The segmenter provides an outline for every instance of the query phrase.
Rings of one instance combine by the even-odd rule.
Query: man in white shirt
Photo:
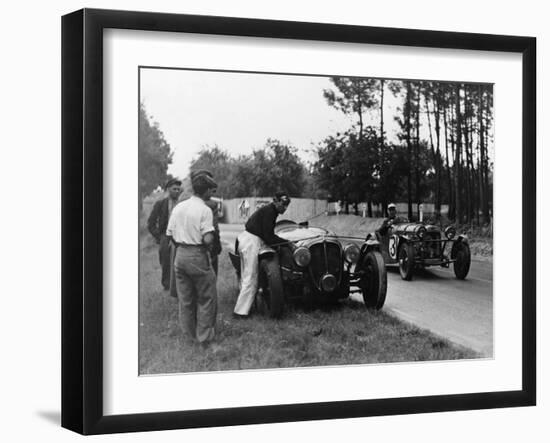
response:
[[[212,192],[217,186],[214,180],[209,176],[201,175],[192,180],[194,195],[188,199],[179,203],[173,210],[168,223],[166,234],[177,246],[174,267],[179,306],[179,320],[184,336],[192,341],[197,341],[203,345],[214,339],[217,307],[216,277],[212,267],[208,248],[212,246],[214,239],[214,231],[212,210],[204,202],[211,197]]]

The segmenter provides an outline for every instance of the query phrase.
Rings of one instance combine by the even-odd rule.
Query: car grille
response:
[[[441,256],[441,250],[440,233],[426,233],[424,240],[424,258],[437,258]],[[430,241],[430,239],[436,240],[438,241]]]
[[[310,245],[311,260],[310,267],[312,278],[316,285],[319,285],[321,277],[327,273],[329,273],[335,276],[338,282],[340,282],[342,267],[341,249],[338,244],[326,242]]]

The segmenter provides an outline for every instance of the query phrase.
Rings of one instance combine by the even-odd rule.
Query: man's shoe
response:
[[[249,317],[248,315],[244,315],[238,314],[234,312],[233,311],[232,317],[235,319],[239,319],[243,320],[244,319],[248,319]]]

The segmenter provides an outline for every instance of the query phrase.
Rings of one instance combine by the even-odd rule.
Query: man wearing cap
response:
[[[210,250],[211,260],[212,266],[216,275],[218,274],[218,257],[222,250],[221,243],[219,228],[219,215],[218,204],[210,197],[204,202],[211,210],[213,215],[214,237],[214,242]],[[190,172],[190,178],[192,180],[201,175],[206,175],[213,179],[213,174],[208,170],[202,169]],[[212,189],[212,193],[215,193],[216,189]]]
[[[234,311],[235,317],[246,317],[249,313],[251,307],[254,301],[258,286],[258,270],[259,266],[258,255],[260,248],[265,244],[271,246],[282,243],[288,242],[274,233],[274,229],[276,221],[278,215],[284,213],[290,203],[290,199],[287,193],[281,192],[277,192],[272,202],[260,208],[253,213],[245,224],[245,231],[238,235],[238,251],[240,256],[241,272],[241,287]]]
[[[388,205],[388,217],[383,222],[382,226],[375,231],[381,237],[386,236],[390,227],[396,223],[401,223],[407,221],[401,217],[397,217],[396,206],[393,202]]]
[[[170,243],[166,236],[166,230],[171,212],[178,202],[178,198],[181,192],[181,187],[182,183],[178,178],[173,178],[166,183],[165,189],[169,196],[155,202],[147,223],[149,232],[152,234],[159,246],[159,260],[162,272],[161,275],[161,282],[164,289],[168,291],[170,284]]]
[[[174,208],[168,223],[166,234],[177,246],[174,263],[174,268],[179,307],[179,321],[185,338],[191,341],[206,344],[214,338],[217,308],[216,277],[212,268],[209,254],[209,250],[214,242],[214,229],[212,212],[205,203],[211,196],[212,192],[217,186],[213,179],[207,175],[203,174],[192,179],[193,196],[181,202]]]

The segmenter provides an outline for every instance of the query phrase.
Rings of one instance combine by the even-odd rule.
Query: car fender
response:
[[[265,258],[269,258],[275,256],[276,254],[276,250],[268,246],[264,246],[262,247],[261,247],[258,253],[258,257],[261,259]]]
[[[453,243],[453,245],[451,249],[451,259],[453,259],[456,257],[456,253],[457,249],[459,243],[463,243],[469,246],[469,241],[467,236],[461,233]]]
[[[368,234],[365,241],[361,246],[360,251],[360,257],[358,261],[358,265],[360,266],[362,265],[367,254],[371,251],[376,251],[381,252],[381,244],[376,237],[375,234]]]
[[[372,250],[375,250],[380,251],[380,243],[376,238],[375,236],[371,235],[369,235],[361,247],[361,252],[364,254]]]

